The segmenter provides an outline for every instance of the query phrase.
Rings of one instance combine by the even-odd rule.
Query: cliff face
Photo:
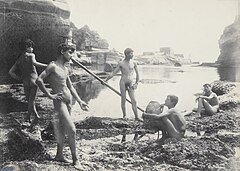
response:
[[[236,81],[240,81],[240,17],[237,18],[234,23],[225,28],[225,29],[222,35],[219,40],[220,54],[217,61],[220,65],[218,71],[220,75],[220,79],[223,80]]]
[[[57,55],[57,45],[64,40],[63,36],[69,32],[70,24],[69,18],[70,14],[69,8],[66,0],[4,0],[0,0],[0,51],[1,49],[0,58],[0,83],[3,83],[10,78],[7,73],[9,69],[14,63],[19,56],[20,52],[18,45],[21,39],[30,38],[35,42],[34,52],[38,61],[47,63],[55,59]]]

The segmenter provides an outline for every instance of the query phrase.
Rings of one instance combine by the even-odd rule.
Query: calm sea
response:
[[[206,83],[210,83],[215,80],[219,80],[219,76],[216,68],[212,67],[193,67],[189,66],[175,67],[171,66],[149,65],[142,65],[138,66],[140,77],[141,82],[139,84],[135,94],[137,101],[137,105],[144,110],[150,101],[157,101],[162,104],[168,94],[176,94],[179,98],[179,102],[176,107],[181,110],[190,110],[194,107],[196,107],[195,99],[197,94],[202,92],[202,85]],[[88,102],[90,109],[88,112],[83,112],[77,104],[74,105],[72,114],[76,120],[82,119],[88,116],[96,116],[118,118],[122,117],[122,114],[120,106],[120,96],[119,96],[111,90],[100,84],[98,80],[93,79],[83,83],[77,83],[75,86],[82,99]],[[116,76],[109,80],[108,84],[114,88],[119,91],[119,82],[120,76]],[[130,104],[126,102],[127,114],[127,118],[135,118],[131,108]],[[143,115],[141,111],[139,111],[139,116]]]

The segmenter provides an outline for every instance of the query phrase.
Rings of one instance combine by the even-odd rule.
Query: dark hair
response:
[[[134,51],[130,48],[126,48],[124,51],[124,55],[126,56],[127,55],[131,52],[132,52]]]
[[[64,52],[70,49],[74,52],[76,49],[76,45],[74,44],[61,43],[58,47],[58,53],[61,54],[62,49],[63,51]]]
[[[34,47],[35,45],[35,43],[30,39],[29,38],[22,40],[19,44],[19,46],[20,50],[24,51],[25,50],[29,47]]]
[[[207,83],[202,86],[205,87],[207,86],[210,87],[212,86],[208,83]]]
[[[175,95],[168,95],[168,96],[173,104],[175,107],[178,102],[178,97]]]

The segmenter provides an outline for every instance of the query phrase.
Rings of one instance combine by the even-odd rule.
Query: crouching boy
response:
[[[143,119],[153,120],[155,124],[156,123],[157,123],[154,127],[162,131],[162,136],[161,140],[163,141],[167,138],[173,138],[180,139],[184,136],[186,128],[186,122],[182,113],[178,111],[175,107],[178,102],[178,97],[174,95],[168,95],[165,101],[165,103],[164,105],[169,109],[160,114],[155,114],[143,113]]]

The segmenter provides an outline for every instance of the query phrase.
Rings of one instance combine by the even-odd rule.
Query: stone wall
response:
[[[69,22],[70,13],[67,1],[65,0],[0,0],[0,51],[1,49],[0,58],[0,83],[4,83],[9,82],[10,78],[7,73],[10,68],[14,63],[18,57],[20,53],[19,46],[18,48],[19,42],[23,39],[28,38],[32,39],[35,43],[34,52],[36,55],[36,59],[41,62],[47,63],[55,59],[57,55],[57,45],[65,40],[62,37],[69,33],[70,25],[70,20]]]

